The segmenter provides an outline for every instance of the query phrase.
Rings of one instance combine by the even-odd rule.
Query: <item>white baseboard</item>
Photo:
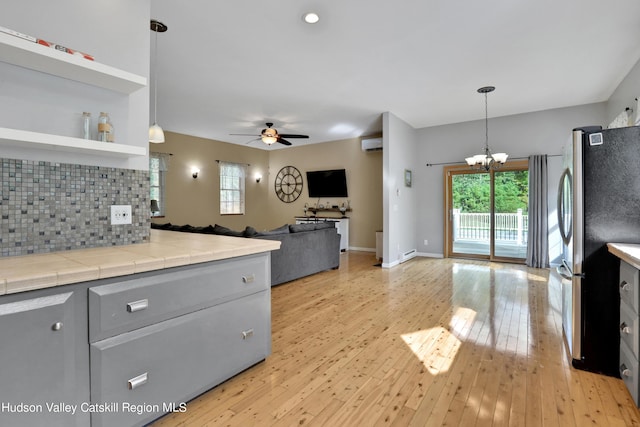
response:
[[[444,258],[444,255],[441,253],[426,253],[421,252],[417,253],[417,256],[433,258]]]
[[[381,265],[382,268],[391,268],[396,266],[400,264],[401,263],[397,260],[391,263],[384,263],[384,261]]]

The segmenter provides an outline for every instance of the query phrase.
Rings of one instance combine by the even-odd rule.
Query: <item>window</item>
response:
[[[219,161],[220,179],[220,214],[224,215],[245,214],[245,173],[246,165],[242,164],[225,162]]]
[[[164,216],[166,207],[165,192],[165,176],[168,169],[168,162],[170,154],[162,153],[150,153],[149,162],[150,192],[150,200],[153,201],[153,200],[157,201],[157,211],[152,211],[150,216]]]

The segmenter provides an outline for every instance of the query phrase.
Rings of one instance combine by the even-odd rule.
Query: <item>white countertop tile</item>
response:
[[[279,249],[280,241],[167,231],[152,229],[149,243],[99,248],[92,248],[52,253],[0,258],[0,295],[19,292],[130,274],[247,255]]]

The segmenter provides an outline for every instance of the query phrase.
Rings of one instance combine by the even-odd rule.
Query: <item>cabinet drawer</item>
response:
[[[633,355],[628,346],[623,342],[621,342],[620,347],[620,366],[619,364],[620,375],[631,395],[637,407],[640,406],[638,399],[639,395],[638,382],[638,371],[639,366],[638,361]]]
[[[179,408],[181,404],[258,362],[270,355],[270,291],[266,290],[249,296],[182,316],[98,342],[91,345],[91,391],[92,403],[105,403],[116,402],[119,411],[92,414],[92,426],[107,426],[140,425],[153,419],[170,410],[173,403]],[[142,414],[132,413],[130,408],[141,404]]]
[[[625,302],[621,300],[620,307],[620,336],[622,341],[625,342],[632,351],[634,356],[638,359],[639,349],[639,339],[638,328],[640,321],[637,313]]]
[[[172,318],[189,312],[219,304],[229,300],[251,294],[268,288],[269,269],[268,254],[261,254],[176,269],[123,280],[89,288],[89,323],[90,343]]]
[[[620,261],[620,295],[621,299],[631,306],[637,314],[639,311],[640,302],[638,293],[639,291],[639,270],[624,261]]]

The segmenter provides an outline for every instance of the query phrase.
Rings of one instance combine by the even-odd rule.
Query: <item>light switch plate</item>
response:
[[[111,223],[112,225],[127,224],[132,224],[132,216],[131,205],[110,205],[111,212],[110,210]]]

